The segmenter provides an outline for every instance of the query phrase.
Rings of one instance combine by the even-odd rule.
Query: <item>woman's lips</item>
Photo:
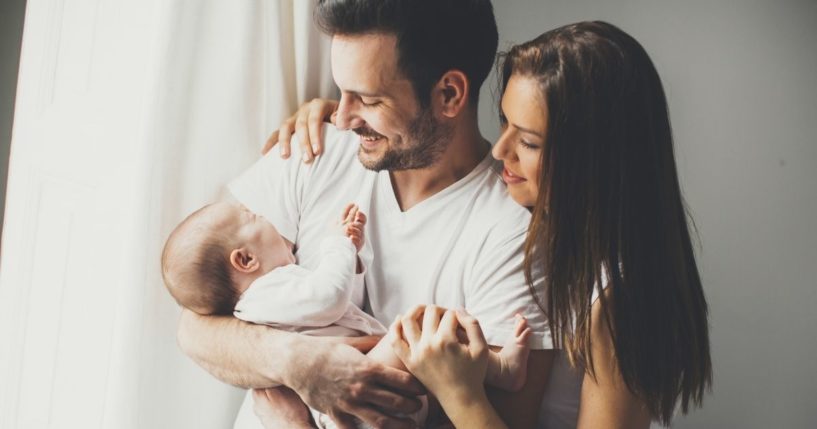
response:
[[[522,177],[516,175],[506,168],[503,168],[503,174],[502,172],[503,181],[507,184],[516,184],[521,183],[526,181],[526,179]]]

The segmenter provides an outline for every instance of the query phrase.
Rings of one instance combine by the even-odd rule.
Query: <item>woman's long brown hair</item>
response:
[[[665,95],[656,69],[641,44],[618,28],[605,22],[583,22],[555,29],[500,55],[500,88],[503,93],[512,74],[537,79],[549,111],[547,141],[542,151],[539,199],[533,208],[525,255],[525,272],[532,294],[534,273],[544,273],[543,310],[547,314],[556,345],[565,349],[573,364],[595,376],[591,346],[591,306],[595,289],[603,310],[603,321],[613,341],[617,366],[627,387],[645,403],[654,418],[668,425],[678,402],[685,414],[692,403],[699,406],[712,378],[708,331],[708,311],[696,263],[674,160],[673,141]],[[609,296],[602,293],[606,284]]]

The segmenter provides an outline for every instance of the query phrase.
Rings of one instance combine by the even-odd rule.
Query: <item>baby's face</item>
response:
[[[292,252],[292,246],[280,235],[275,227],[263,217],[252,212],[242,205],[237,203],[222,202],[213,205],[213,220],[217,223],[216,227],[223,227],[235,234],[241,245],[247,247],[249,251],[256,254],[261,263],[261,274],[266,273],[277,267],[295,263],[295,258]]]

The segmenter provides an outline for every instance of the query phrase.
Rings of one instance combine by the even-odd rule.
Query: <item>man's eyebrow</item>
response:
[[[346,90],[345,92],[359,96],[370,97],[374,98],[377,97],[381,97],[385,95],[381,94],[378,94],[364,91],[356,90]]]

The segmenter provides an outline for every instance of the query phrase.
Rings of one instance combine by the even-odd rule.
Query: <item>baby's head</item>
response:
[[[238,203],[220,202],[205,206],[190,215],[179,224],[169,236],[162,255],[162,275],[167,288],[179,304],[199,314],[231,314],[240,296],[255,279],[275,268],[295,262],[291,244],[280,235],[271,223],[251,212]]]

